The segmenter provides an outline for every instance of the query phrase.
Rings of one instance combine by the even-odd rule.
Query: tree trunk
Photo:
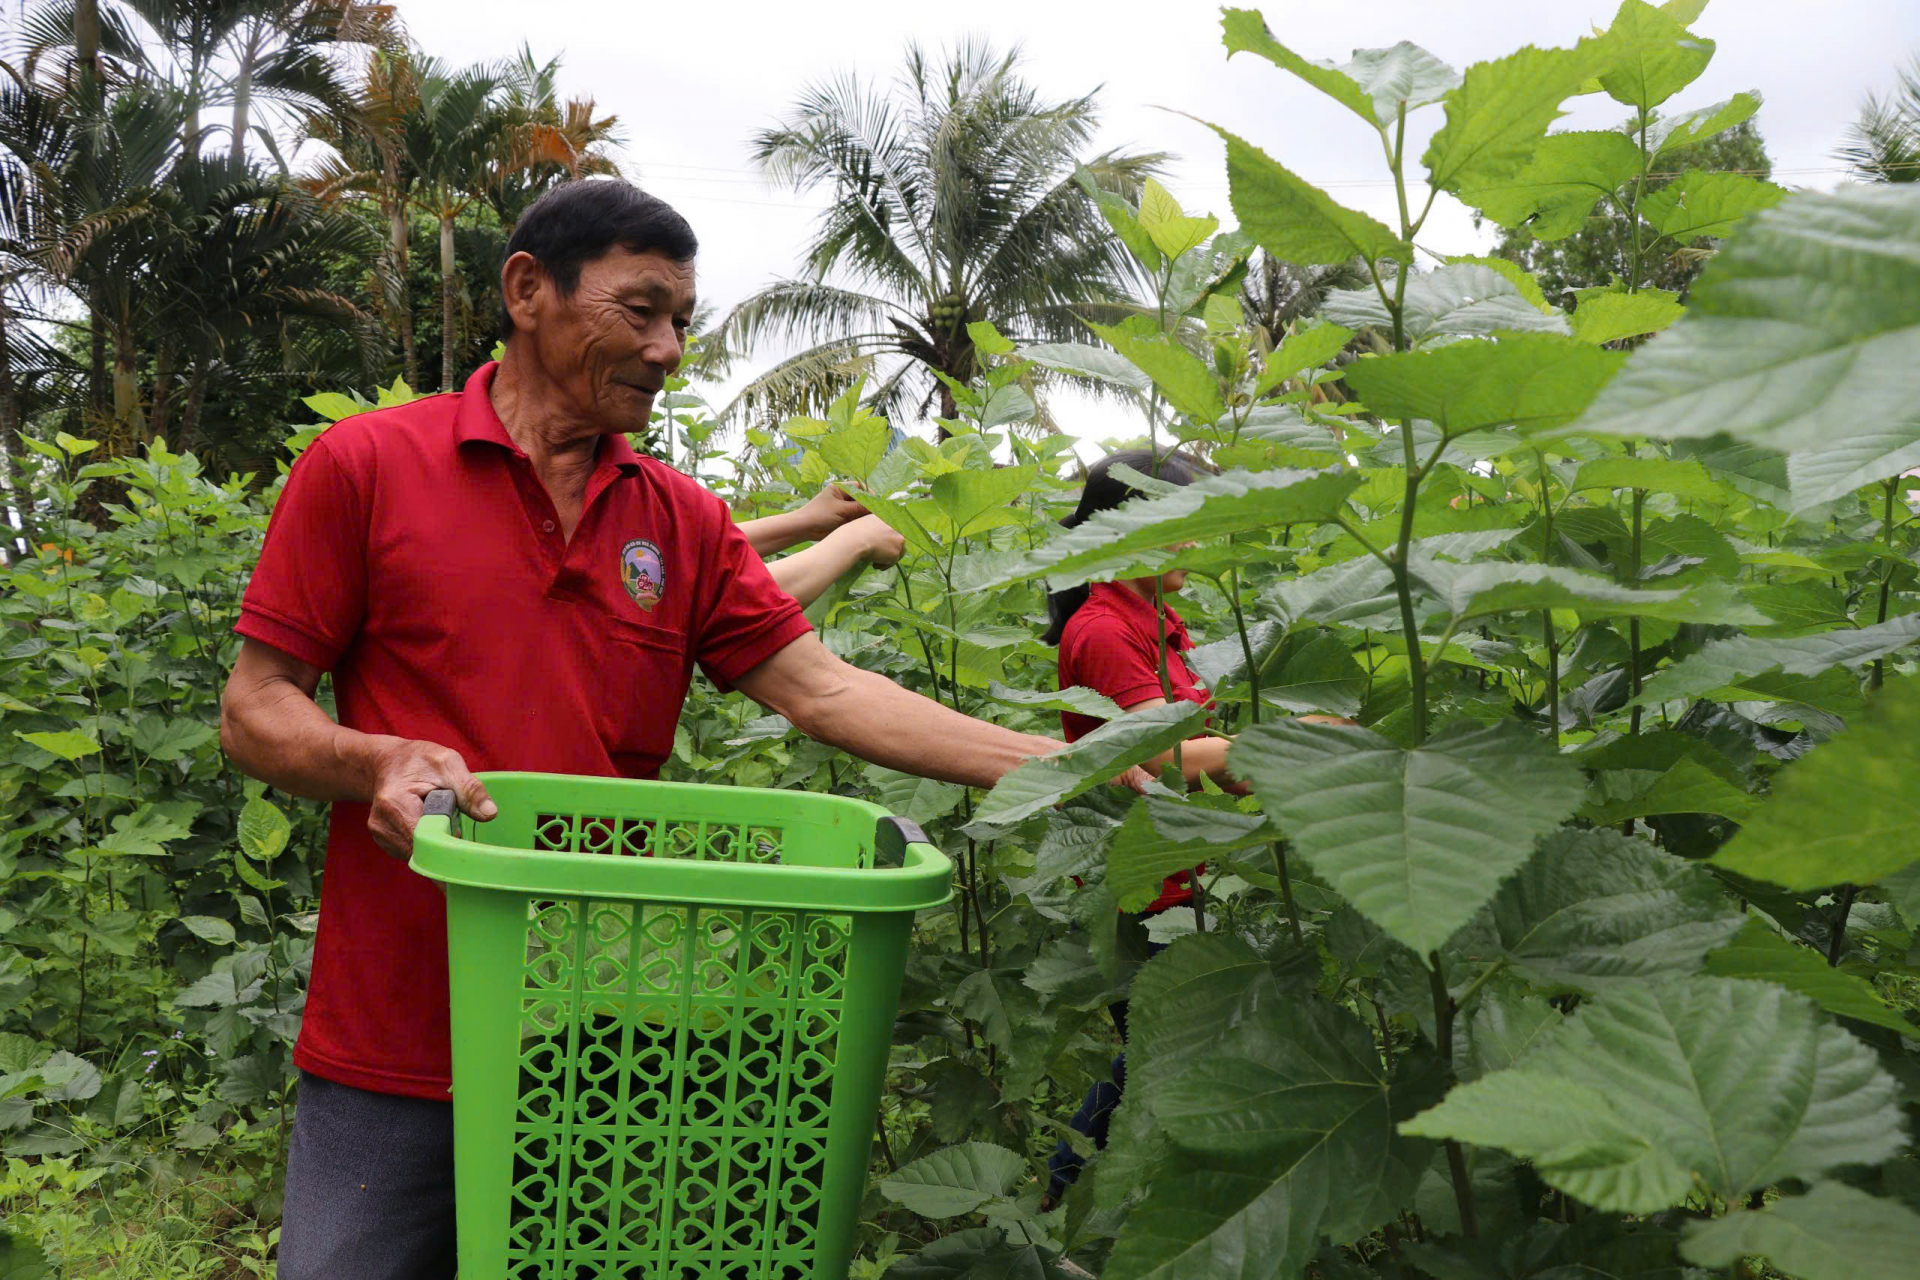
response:
[[[254,60],[257,54],[257,34],[251,31],[243,51],[234,85],[229,162],[236,167],[246,159],[246,137],[249,121],[252,73]]]
[[[179,451],[186,451],[197,437],[209,371],[205,362],[196,362],[188,384],[188,391],[182,413],[181,427],[178,436],[180,444]]]
[[[76,65],[97,84],[101,76],[99,53],[101,26],[97,0],[76,0],[73,29],[76,53]]]
[[[440,222],[440,265],[442,288],[442,368],[440,386],[441,391],[454,391],[457,345],[455,330],[455,275],[454,224],[453,217],[443,213]]]
[[[176,354],[174,343],[162,341],[156,353],[155,373],[150,415],[148,421],[149,441],[162,447],[167,447],[166,434],[171,406],[170,400]]]
[[[951,388],[943,381],[940,386],[941,418],[951,420],[957,416],[957,404]],[[938,442],[944,442],[951,437],[951,433],[944,423],[936,422],[936,438]]]
[[[14,459],[20,421],[19,404],[7,345],[10,316],[4,294],[0,292],[0,524],[4,524],[4,536],[0,538],[0,553],[9,564],[20,546],[20,534],[31,540],[32,530],[30,498],[23,497],[17,479]],[[15,519],[21,532],[16,533]]]
[[[107,335],[106,304],[103,288],[96,284],[89,292],[89,353],[88,400],[90,414],[96,419],[105,415],[108,403]]]
[[[124,322],[115,326],[114,341],[114,363],[112,377],[113,413],[116,441],[129,446],[145,438],[144,416],[140,402],[137,355],[130,324]]]
[[[393,307],[401,349],[405,379],[409,388],[418,388],[419,380],[409,274],[409,226],[406,205],[397,188],[397,181],[389,165],[389,176],[393,183],[389,193],[392,203],[389,210],[390,230],[389,250],[392,264],[394,300]]]

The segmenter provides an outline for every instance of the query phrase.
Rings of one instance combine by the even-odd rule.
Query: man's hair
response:
[[[619,246],[635,254],[657,251],[680,263],[694,259],[699,244],[687,221],[666,202],[621,179],[592,178],[564,182],[534,202],[520,216],[507,243],[503,260],[525,251],[539,263],[563,298],[571,295],[578,284],[582,268]],[[512,335],[515,327],[502,299],[501,338]]]

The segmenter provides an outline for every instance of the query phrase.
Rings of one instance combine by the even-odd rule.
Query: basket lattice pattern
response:
[[[851,920],[844,916],[772,910],[569,899],[529,899],[521,1002],[520,1091],[513,1133],[515,1159],[509,1253],[512,1280],[580,1280],[613,1276],[649,1280],[791,1280],[812,1275]],[[781,831],[716,823],[541,815],[537,847],[587,852],[778,862]]]

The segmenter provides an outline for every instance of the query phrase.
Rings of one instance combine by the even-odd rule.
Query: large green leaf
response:
[[[1135,803],[1123,825],[1114,833],[1107,852],[1107,883],[1123,911],[1140,912],[1158,896],[1165,878],[1226,854],[1278,840],[1281,836],[1259,816],[1212,811],[1180,801],[1148,796]]]
[[[1265,360],[1256,393],[1264,394],[1283,380],[1320,367],[1335,357],[1353,336],[1352,331],[1338,324],[1322,322],[1301,329],[1285,339]]]
[[[1572,332],[1579,341],[1598,345],[1629,337],[1658,332],[1678,321],[1686,311],[1673,294],[1663,290],[1649,289],[1634,293],[1606,292],[1594,295],[1582,301],[1572,315]]]
[[[1148,178],[1142,189],[1138,214],[1140,225],[1146,230],[1158,249],[1170,260],[1176,260],[1205,242],[1219,228],[1218,220],[1211,217],[1191,217],[1185,214],[1178,202],[1156,179]]]
[[[1561,114],[1560,105],[1604,66],[1608,54],[1595,39],[1587,39],[1573,49],[1525,47],[1507,57],[1468,66],[1460,86],[1445,95],[1446,122],[1433,137],[1423,157],[1431,185],[1457,194],[1516,174],[1525,166],[1551,122]]]
[[[1388,1077],[1369,1029],[1347,1012],[1311,997],[1277,1005],[1265,1014],[1250,1054],[1220,1054],[1197,1058],[1161,1087],[1155,1106],[1180,1154],[1157,1176],[1145,1201],[1132,1210],[1103,1275],[1136,1280],[1215,1280],[1296,1274],[1323,1234],[1345,1243],[1370,1229],[1408,1195],[1425,1162],[1423,1148],[1404,1146],[1393,1131],[1394,1109]]]
[[[1774,206],[1787,194],[1782,187],[1742,174],[1689,170],[1679,179],[1645,197],[1639,207],[1641,215],[1663,235],[1683,243],[1702,236],[1725,237],[1745,215]]]
[[[1638,350],[1572,431],[1612,435],[1703,438],[1721,434],[1790,454],[1794,505],[1805,509],[1920,464],[1920,198],[1898,188],[1857,186],[1793,196],[1756,216],[1713,258],[1692,290],[1688,317]]]
[[[1275,257],[1303,265],[1342,264],[1357,255],[1371,262],[1385,257],[1404,264],[1412,262],[1411,248],[1384,225],[1365,214],[1341,205],[1251,144],[1213,125],[1226,142],[1231,203],[1243,231]]]
[[[1131,501],[1114,510],[1101,512],[1074,529],[1064,531],[984,585],[995,586],[1044,575],[1054,589],[1119,575],[1145,553],[1156,552],[1177,542],[1218,540],[1231,534],[1264,531],[1281,524],[1326,521],[1364,478],[1351,470],[1298,471],[1285,469],[1258,473],[1232,472],[1206,477],[1165,496]]]
[[[1003,1226],[987,1226],[957,1231],[934,1240],[916,1253],[896,1259],[886,1270],[888,1280],[1075,1280],[1087,1274],[1080,1268],[1065,1269],[1060,1259],[1039,1245],[1023,1240],[1016,1243]]]
[[[1644,686],[1638,701],[1648,705],[1692,697],[1737,684],[1753,676],[1776,671],[1808,677],[1836,666],[1853,665],[1884,657],[1920,640],[1920,614],[1910,614],[1866,626],[1795,637],[1736,636],[1710,642],[1694,653],[1655,674]]]
[[[1427,419],[1451,436],[1483,428],[1511,424],[1528,433],[1567,422],[1581,413],[1626,357],[1558,334],[1526,333],[1488,341],[1459,342],[1436,349],[1397,353],[1360,360],[1345,369],[1346,381],[1374,414],[1392,420]]]
[[[1737,933],[1743,919],[1717,882],[1696,865],[1614,831],[1564,829],[1546,837],[1536,855],[1502,887],[1490,906],[1487,939],[1497,950],[1485,959],[1502,959],[1536,984],[1591,992],[1700,972],[1704,958]],[[1474,936],[1465,941],[1469,956],[1477,953]]]
[[[1598,826],[1616,825],[1632,818],[1679,814],[1717,814],[1744,821],[1757,802],[1744,788],[1723,778],[1696,760],[1683,758],[1661,772],[1635,770],[1603,773],[1596,781],[1593,797],[1581,808],[1579,817]]]
[[[1576,610],[1584,615],[1659,618],[1671,621],[1747,625],[1765,624],[1766,617],[1740,599],[1732,587],[1715,581],[1673,590],[1643,590],[1621,586],[1600,574],[1541,564],[1486,563],[1467,565],[1427,562],[1415,570],[1424,586],[1442,601],[1457,623],[1493,614],[1560,609]]]
[[[1662,153],[1695,145],[1751,118],[1761,104],[1761,95],[1756,91],[1739,93],[1719,103],[1655,121],[1648,130],[1648,146],[1657,158]]]
[[[277,807],[260,797],[248,801],[241,811],[238,826],[238,835],[241,849],[247,857],[259,862],[270,862],[284,850],[291,833],[289,821]]]
[[[1402,1126],[1403,1132],[1495,1146],[1531,1161],[1544,1181],[1597,1208],[1646,1214],[1671,1207],[1702,1189],[1728,1201],[1787,1178],[1814,1178],[1841,1164],[1876,1164],[1905,1145],[1897,1087],[1865,1044],[1828,1022],[1812,1001],[1769,984],[1697,977],[1663,984],[1612,989],[1587,1002],[1518,1065],[1456,1088],[1440,1105]]]
[[[1913,767],[1920,736],[1920,677],[1890,679],[1860,720],[1843,733],[1785,769],[1774,784],[1772,797],[1714,857],[1716,863],[1748,877],[1803,890],[1847,882],[1870,883],[1920,859],[1913,832],[1920,829],[1920,789],[1913,786]]]
[[[1584,788],[1579,771],[1539,735],[1508,721],[1488,728],[1454,725],[1411,751],[1367,730],[1288,721],[1254,726],[1242,734],[1228,756],[1234,774],[1249,779],[1270,815],[1321,877],[1370,920],[1423,955],[1435,949],[1492,897],[1501,881],[1527,860],[1537,837],[1557,826],[1579,804]]]
[[[1313,85],[1376,127],[1393,122],[1403,105],[1408,111],[1439,100],[1460,82],[1459,74],[1428,52],[1405,41],[1386,49],[1356,50],[1348,63],[1339,67],[1328,61],[1310,62],[1277,42],[1258,11],[1226,8],[1223,12],[1224,41],[1229,54],[1252,51]]]
[[[1118,353],[1108,348],[1078,343],[1052,343],[1026,347],[1016,353],[1017,358],[1072,374],[1093,378],[1138,391],[1148,391],[1151,387],[1151,379],[1136,366]]]
[[[1914,1280],[1920,1249],[1920,1214],[1893,1200],[1878,1198],[1840,1182],[1819,1182],[1804,1195],[1780,1198],[1758,1211],[1734,1212],[1716,1220],[1689,1222],[1679,1250],[1685,1259],[1700,1266],[1728,1269],[1745,1257],[1760,1256],[1796,1280]]]
[[[1475,264],[1458,264],[1411,276],[1407,283],[1403,314],[1403,334],[1415,344],[1436,336],[1487,336],[1497,332],[1570,332],[1564,314],[1543,312],[1534,306],[1508,278],[1489,268]],[[1354,329],[1370,326],[1385,331],[1391,328],[1391,317],[1376,290],[1370,288],[1328,293],[1320,312],[1336,324]]]
[[[880,1184],[883,1194],[924,1218],[943,1219],[973,1212],[989,1201],[1005,1195],[1029,1174],[1027,1160],[1017,1153],[989,1143],[971,1142],[934,1152],[902,1166]]]
[[[1916,1036],[1920,1029],[1887,1004],[1865,979],[1834,967],[1816,950],[1783,938],[1764,921],[1753,917],[1734,939],[1707,959],[1707,971],[1718,976],[1772,981],[1811,998],[1831,1013],[1885,1027],[1907,1036]]]
[[[1083,794],[1131,766],[1143,763],[1197,732],[1207,713],[1204,706],[1179,701],[1119,716],[1056,753],[1029,760],[1003,776],[976,811],[975,822],[1008,827],[1045,808]]]
[[[64,761],[71,762],[99,752],[101,748],[97,740],[90,734],[74,731],[42,732],[24,732],[16,731],[15,736]]]
[[[1201,425],[1209,425],[1218,420],[1224,411],[1219,382],[1211,368],[1145,317],[1132,317],[1118,325],[1110,326],[1089,323],[1089,327],[1147,375],[1176,410]]]
[[[1647,492],[1668,494],[1689,502],[1715,502],[1723,499],[1724,491],[1699,461],[1692,459],[1679,460],[1654,457],[1616,457],[1598,458],[1582,464],[1569,488],[1570,492],[1597,489],[1639,489]]]
[[[1517,228],[1523,226],[1538,239],[1554,242],[1582,229],[1597,202],[1608,197],[1640,172],[1640,151],[1633,141],[1616,131],[1578,131],[1548,135],[1521,170],[1512,176],[1461,190],[1460,199],[1502,227]]]
[[[1690,34],[1679,19],[1641,0],[1625,0],[1606,35],[1614,57],[1612,69],[1599,77],[1602,88],[1616,101],[1629,106],[1651,109],[1697,79],[1713,56],[1715,42]]]
[[[931,495],[936,505],[951,524],[953,538],[967,537],[991,527],[1006,505],[1027,494],[1033,485],[1037,469],[1031,465],[949,472],[935,477],[930,484]]]

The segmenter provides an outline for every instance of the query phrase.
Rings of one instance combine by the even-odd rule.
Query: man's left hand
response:
[[[856,498],[838,483],[829,483],[798,509],[796,513],[810,530],[809,539],[816,541],[844,525],[869,514]]]

